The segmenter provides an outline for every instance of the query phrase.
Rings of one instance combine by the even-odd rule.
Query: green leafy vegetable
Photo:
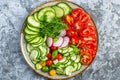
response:
[[[57,56],[58,52],[56,49],[55,51],[53,51],[52,55],[52,59],[53,59]]]
[[[53,37],[53,38],[57,36],[58,34],[59,36],[60,30],[61,30],[65,28],[66,28],[66,24],[61,21],[61,19],[56,19],[50,23],[44,22],[43,23],[44,27],[40,30],[40,34],[43,38],[45,35],[49,36]]]

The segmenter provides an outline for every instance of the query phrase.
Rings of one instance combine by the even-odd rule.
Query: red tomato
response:
[[[72,37],[70,41],[71,44],[77,45],[79,42],[79,40],[77,36],[73,37]]]
[[[80,8],[76,8],[72,10],[72,14],[75,18],[80,16],[80,14],[84,11]]]
[[[51,50],[56,50],[57,48],[58,47],[52,46],[51,45]]]
[[[83,27],[83,28],[79,30],[79,35],[84,36],[88,36],[97,34],[96,33],[96,32],[94,28],[95,27],[90,26],[92,27],[89,26],[87,27]]]
[[[93,58],[91,54],[87,53],[84,53],[80,55],[81,57],[81,58],[80,62],[85,65],[88,65],[92,62]]]
[[[76,36],[77,36],[77,32],[76,31],[72,29],[68,29],[67,31],[67,35],[71,37]]]
[[[53,61],[51,60],[47,60],[46,63],[47,66],[49,66],[53,64]]]
[[[61,60],[62,58],[62,54],[59,53],[59,55],[58,53],[56,59]]]
[[[74,19],[72,15],[70,14],[66,16],[66,20],[69,25],[75,24],[74,23]]]
[[[50,59],[51,59],[52,55],[50,52],[47,54],[47,58]]]

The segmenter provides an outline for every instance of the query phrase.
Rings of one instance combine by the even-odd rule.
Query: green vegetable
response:
[[[41,69],[42,67],[40,63],[37,63],[35,66],[37,70]]]
[[[56,66],[53,64],[49,67],[50,70],[55,69]]]
[[[58,50],[54,50],[56,51],[53,51],[52,55],[52,59],[53,59],[57,56],[58,52]]]
[[[56,19],[52,21],[49,23],[45,22],[41,23],[44,25],[44,28],[41,28],[40,32],[40,36],[44,37],[45,35],[50,36],[54,38],[58,35],[59,35],[60,31],[61,30],[65,28],[66,28],[66,24],[61,21],[61,19]]]
[[[80,51],[77,46],[73,45],[70,46],[73,48],[74,53],[77,53],[77,55]]]
[[[49,70],[48,66],[44,66],[44,68],[43,66],[41,70],[44,72],[48,72]]]

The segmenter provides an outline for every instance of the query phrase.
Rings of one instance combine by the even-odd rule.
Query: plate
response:
[[[81,69],[79,71],[75,72],[70,76],[65,76],[61,75],[51,76],[47,73],[45,73],[39,70],[36,70],[33,63],[31,61],[27,52],[26,47],[26,42],[24,38],[24,30],[26,22],[26,20],[28,16],[33,14],[35,12],[46,6],[49,6],[54,5],[62,1],[48,1],[50,2],[46,2],[38,6],[32,10],[26,18],[23,24],[20,35],[20,45],[22,54],[25,60],[30,67],[37,73],[38,73],[38,74],[50,79],[57,79],[55,80],[60,79],[67,79],[75,76],[82,73],[89,65],[83,65]],[[73,9],[76,8],[80,7],[81,8],[87,13],[89,14],[87,11],[80,6],[72,2],[68,1],[63,1],[69,4]],[[94,22],[92,18],[92,20],[93,22],[97,33],[97,30]],[[97,37],[97,41],[98,39],[98,35],[96,32]],[[98,41],[97,42],[97,47],[98,45]]]

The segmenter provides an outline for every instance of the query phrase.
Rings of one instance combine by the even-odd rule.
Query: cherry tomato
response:
[[[76,31],[72,29],[68,29],[67,31],[67,35],[71,37],[76,36],[77,36],[77,32]]]
[[[46,63],[47,66],[49,66],[53,64],[53,61],[51,60],[47,60]]]
[[[51,45],[51,50],[56,50],[57,48],[58,47],[52,46]]]
[[[59,55],[58,53],[56,59],[61,60],[62,58],[62,54],[59,53]]]
[[[66,19],[69,25],[75,24],[74,23],[74,19],[72,15],[70,14],[66,16]]]
[[[72,14],[75,18],[80,16],[80,14],[84,11],[80,8],[76,8],[72,10]]]
[[[70,41],[71,44],[77,45],[79,42],[79,40],[77,36],[73,37],[72,37]]]
[[[84,36],[86,36],[95,35],[96,33],[95,29],[92,27],[83,27],[83,28],[79,30],[79,35]]]
[[[50,52],[47,54],[47,58],[50,59],[51,59],[52,55]]]
[[[91,54],[87,53],[84,53],[80,55],[81,57],[81,58],[80,62],[85,65],[88,65],[92,62],[93,58]]]

